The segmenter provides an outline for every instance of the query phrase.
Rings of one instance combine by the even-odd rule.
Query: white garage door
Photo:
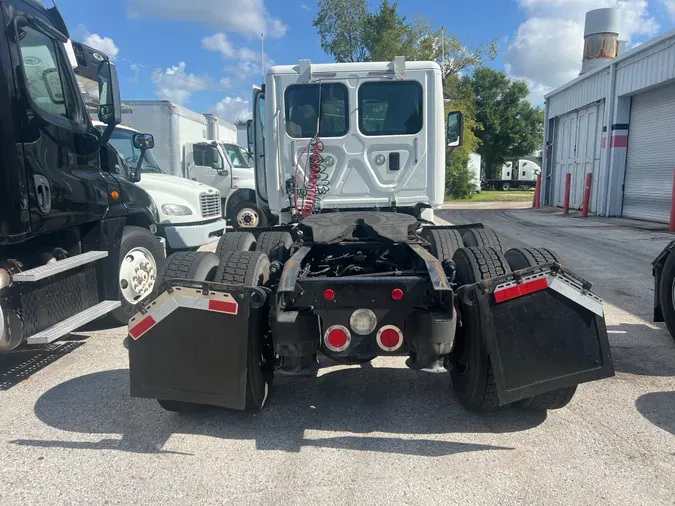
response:
[[[556,144],[554,178],[555,206],[563,206],[566,174],[571,173],[570,207],[578,209],[582,206],[586,173],[594,173],[591,195],[591,212],[595,212],[596,207],[598,178],[594,175],[598,174],[601,153],[600,144],[601,140],[604,103],[598,103],[557,118]]]
[[[623,204],[623,217],[667,223],[669,221],[675,158],[675,84],[637,95],[632,98]]]

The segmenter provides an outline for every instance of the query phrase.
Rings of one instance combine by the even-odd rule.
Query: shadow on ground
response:
[[[45,393],[36,403],[35,413],[42,422],[60,430],[85,434],[120,434],[119,438],[91,442],[16,440],[11,443],[30,446],[102,450],[109,449],[140,453],[172,453],[162,448],[172,434],[194,434],[226,439],[255,440],[257,449],[297,452],[304,446],[383,452],[413,455],[438,456],[467,452],[511,449],[498,446],[441,441],[434,438],[412,439],[408,435],[422,436],[455,433],[500,433],[522,431],[538,426],[545,420],[547,414],[508,409],[484,415],[466,412],[450,392],[448,375],[420,374],[403,369],[371,368],[351,368],[330,372],[314,379],[278,377],[267,405],[261,412],[239,412],[216,409],[193,415],[180,415],[163,411],[154,400],[129,398],[128,370],[113,370],[83,376],[63,383]],[[352,433],[356,435],[314,439],[304,438],[306,429]],[[402,437],[359,437],[373,432],[401,434]]]
[[[636,401],[636,408],[645,418],[658,427],[675,436],[675,392],[671,391],[664,391],[662,392],[654,392],[642,395]]]
[[[46,346],[34,347],[23,347],[17,350],[0,354],[0,391],[6,391],[68,354],[83,345],[88,336],[69,336],[68,338]]]

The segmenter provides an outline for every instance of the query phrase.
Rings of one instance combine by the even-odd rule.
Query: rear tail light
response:
[[[391,325],[381,327],[377,334],[377,342],[380,347],[381,348],[386,351],[391,352],[398,350],[403,344],[403,335],[401,331],[398,327]]]
[[[350,328],[356,333],[360,335],[367,335],[372,333],[375,329],[377,325],[377,318],[374,312],[369,309],[358,309],[353,312],[350,318]]]
[[[397,301],[402,300],[404,296],[404,291],[399,288],[397,288],[392,290],[392,295],[391,293],[392,299]]]
[[[341,352],[347,349],[351,342],[351,336],[349,331],[346,327],[339,325],[334,325],[327,329],[324,334],[324,343],[328,349],[334,352]]]

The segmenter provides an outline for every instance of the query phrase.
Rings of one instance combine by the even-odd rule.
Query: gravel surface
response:
[[[122,345],[125,329],[88,330],[48,348],[0,355],[0,504],[303,504],[360,504],[673,505],[675,493],[675,344],[662,325],[650,323],[653,292],[650,263],[670,239],[668,234],[612,226],[600,220],[583,220],[524,210],[479,209],[438,211],[438,217],[457,224],[481,221],[497,230],[505,247],[540,246],[554,249],[569,268],[595,282],[595,291],[604,298],[617,376],[582,386],[568,407],[542,415],[509,408],[482,417],[462,410],[452,393],[447,374],[418,374],[405,368],[403,358],[377,359],[371,367],[335,367],[322,370],[317,380],[278,377],[267,407],[257,414],[214,410],[188,417],[165,412],[153,401],[128,398],[128,356]]]

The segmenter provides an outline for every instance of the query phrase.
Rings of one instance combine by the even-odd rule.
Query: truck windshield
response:
[[[250,168],[251,166],[248,162],[248,158],[246,154],[240,146],[232,144],[227,144],[223,143],[222,146],[233,167],[238,168]]]
[[[115,129],[109,142],[124,156],[127,162],[131,167],[135,167],[138,162],[140,155],[140,150],[136,149],[133,144],[133,136],[135,132],[121,129]],[[141,173],[153,173],[162,174],[163,172],[159,167],[152,151],[147,149],[141,167]]]

